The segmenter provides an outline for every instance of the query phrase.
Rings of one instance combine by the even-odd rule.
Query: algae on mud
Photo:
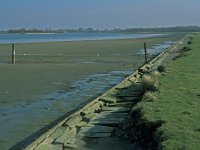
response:
[[[16,108],[19,104],[22,107],[27,107],[22,104],[23,102],[27,105],[32,105],[36,102],[41,100],[40,97],[49,93],[63,91],[67,91],[75,81],[83,79],[88,76],[96,74],[106,73],[115,70],[132,70],[137,69],[132,65],[127,65],[116,63],[84,63],[84,64],[59,61],[59,59],[53,63],[49,63],[41,57],[36,65],[33,59],[24,61],[25,59],[20,59],[19,63],[15,65],[5,64],[0,65],[0,100],[1,106],[5,108],[10,107]],[[73,55],[77,56],[84,55],[95,55],[99,54],[103,56],[121,54],[128,54],[136,52],[143,47],[143,42],[148,42],[149,47],[162,42],[177,40],[179,37],[174,36],[171,37],[140,39],[112,40],[92,41],[70,42],[35,43],[19,44],[16,45],[16,52],[19,54],[52,54]],[[24,126],[22,130],[20,127],[14,128],[16,125],[11,126],[12,122],[12,118],[8,119],[9,125],[5,122],[1,122],[1,126],[5,126],[11,134],[7,135],[2,134],[0,145],[5,149],[11,146],[17,142],[48,124],[52,121],[56,119],[52,114],[52,116],[47,113],[36,114],[36,118],[38,115],[38,120],[33,120],[28,123],[31,126]],[[0,44],[0,51],[2,54],[9,53],[10,49],[10,44]],[[26,123],[26,119],[30,119],[28,112],[25,117],[18,118],[16,113],[15,119],[18,119],[18,123]],[[1,118],[8,117],[5,113],[1,114]],[[55,104],[55,107],[60,107],[60,104]],[[89,58],[85,57],[85,62],[87,62]],[[43,109],[48,111],[48,107]],[[9,138],[12,137],[12,140]]]

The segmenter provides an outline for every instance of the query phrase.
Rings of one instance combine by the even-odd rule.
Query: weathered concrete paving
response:
[[[135,145],[130,146],[131,144],[130,142],[127,147],[127,141],[121,141],[116,137],[112,135],[115,130],[123,121],[128,115],[132,106],[136,99],[140,99],[142,95],[141,83],[136,83],[139,79],[135,78],[135,83],[128,82],[125,82],[124,85],[127,88],[123,88],[123,82],[120,86],[122,88],[114,88],[112,91],[101,97],[87,108],[82,110],[78,113],[73,115],[64,122],[50,134],[40,143],[36,146],[35,146],[34,150],[40,150],[53,149],[57,150],[68,149],[78,149],[82,150],[97,149],[102,149],[104,146],[107,150],[112,149],[112,150],[117,149],[121,150],[125,147],[129,148],[131,147],[135,147]],[[117,145],[118,146],[112,146]]]
[[[76,149],[79,150],[136,150],[138,149],[136,145],[132,143],[128,142],[124,140],[119,139],[114,137],[106,137],[102,138],[83,138],[81,139],[77,138],[77,141],[80,147]]]

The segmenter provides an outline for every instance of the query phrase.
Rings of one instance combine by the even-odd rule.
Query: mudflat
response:
[[[35,117],[33,112],[28,112],[25,107],[33,105],[39,101],[41,96],[57,92],[65,92],[71,89],[71,85],[75,82],[83,79],[89,76],[116,71],[134,70],[136,65],[129,63],[120,63],[119,55],[126,55],[128,56],[137,52],[143,48],[143,43],[147,41],[148,47],[168,41],[174,41],[180,37],[175,35],[171,36],[168,36],[156,38],[138,39],[110,40],[88,41],[64,42],[31,43],[21,44],[15,44],[16,52],[16,65],[8,64],[0,64],[0,102],[2,111],[1,115],[0,130],[2,136],[0,136],[0,148],[7,149],[23,139],[51,122],[63,114],[67,112],[67,109],[57,113],[50,112],[55,108],[50,109],[47,107],[39,113],[35,112]],[[11,44],[0,44],[0,52],[1,56],[10,56],[11,52]],[[8,113],[12,110],[15,110],[15,113]],[[101,59],[93,63],[96,58]],[[111,57],[113,61],[108,61]],[[56,103],[55,107],[59,108]],[[34,112],[34,109],[29,110]],[[20,115],[25,113],[25,116]],[[30,56],[26,57],[28,53]],[[48,100],[50,104],[52,101]],[[77,104],[73,106],[79,106]],[[49,57],[50,55],[54,58]],[[104,82],[107,83],[106,79]],[[82,88],[84,89],[84,84]]]

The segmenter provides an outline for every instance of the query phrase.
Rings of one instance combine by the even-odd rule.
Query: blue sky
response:
[[[141,27],[153,27],[166,26],[189,25],[200,25],[200,0],[0,0],[0,30],[4,30],[12,28],[76,28],[81,27],[88,28],[86,27],[101,28],[118,28]]]

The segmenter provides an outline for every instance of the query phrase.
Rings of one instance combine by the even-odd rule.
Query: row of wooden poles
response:
[[[15,45],[16,44],[12,43],[12,64],[15,64],[15,58],[16,54],[15,49]],[[147,47],[145,42],[144,44],[144,53],[145,59],[145,63],[148,63],[147,52]]]

